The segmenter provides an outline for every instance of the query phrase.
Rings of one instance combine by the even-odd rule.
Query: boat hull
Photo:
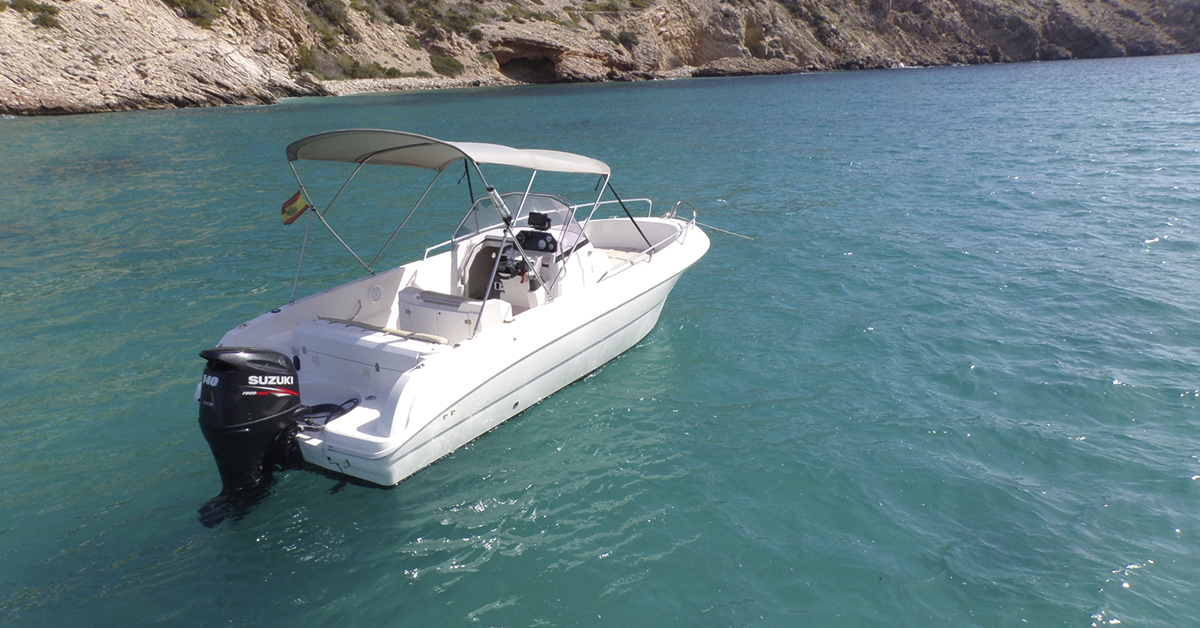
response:
[[[663,216],[654,216],[651,199],[620,199],[609,184],[610,168],[599,160],[555,150],[521,149],[480,142],[450,142],[402,131],[345,129],[308,136],[287,146],[288,161],[336,162],[354,167],[324,208],[308,212],[309,228],[319,222],[369,275],[295,300],[308,241],[307,227],[289,303],[231,329],[216,347],[201,353],[208,363],[196,391],[201,425],[222,475],[223,493],[202,509],[202,520],[213,525],[269,488],[272,470],[302,466],[385,487],[395,485],[627,351],[655,327],[668,296],[683,273],[706,253],[710,243],[696,221],[678,217],[682,201]],[[373,258],[359,255],[325,218],[348,184],[367,165],[423,169],[433,172],[431,181]],[[460,161],[466,170],[470,204],[446,241],[427,247],[422,258],[382,271],[376,265],[447,168]],[[572,202],[556,194],[532,189],[540,171],[582,177],[595,195],[591,203]],[[525,190],[502,193],[488,182],[480,165],[528,174]],[[287,225],[314,202],[293,163],[292,168],[301,190],[282,207]],[[476,196],[469,182],[474,171],[487,194]],[[636,218],[629,205],[645,208],[645,215]]]
[[[300,437],[301,452],[308,464],[385,487],[396,484],[624,353],[647,335],[657,323],[666,299],[681,274],[681,270],[631,297],[617,302],[600,298],[545,305],[494,331],[503,332],[483,335],[430,360],[401,386],[420,395],[409,400],[400,392],[390,428],[396,436],[380,441],[369,434],[338,431],[333,423],[323,434]],[[508,355],[508,364],[497,372],[494,357],[498,351]],[[471,364],[490,364],[490,370],[474,369]]]
[[[593,276],[583,288],[515,312],[502,299],[476,300],[450,294],[449,282],[438,284],[437,270],[451,265],[446,253],[318,293],[245,323],[226,334],[219,346],[256,347],[290,356],[296,369],[301,404],[308,408],[343,408],[323,419],[299,418],[292,441],[304,465],[373,485],[393,486],[629,350],[647,335],[657,323],[668,296],[683,273],[706,253],[710,240],[694,223],[674,218],[642,218],[636,226],[597,220],[588,235],[601,247],[586,246],[573,254],[583,259],[602,260],[603,274]],[[644,234],[660,244],[640,253],[630,245]],[[436,320],[438,327],[421,327],[419,319]],[[463,323],[477,331],[463,334]],[[572,272],[588,271],[584,263]],[[421,277],[428,283],[415,287]]]

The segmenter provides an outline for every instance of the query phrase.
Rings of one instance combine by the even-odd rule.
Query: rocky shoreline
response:
[[[0,0],[0,114],[36,115],[275,102],[284,97],[534,83],[650,80],[664,78],[793,73],[820,70],[994,63],[1200,52],[1200,6],[1187,0],[623,0],[598,4],[567,0],[484,0],[483,4],[453,5],[437,19],[418,16],[416,0],[373,0],[374,4],[341,0],[230,0],[203,25],[160,0]],[[456,7],[477,11],[465,28]]]

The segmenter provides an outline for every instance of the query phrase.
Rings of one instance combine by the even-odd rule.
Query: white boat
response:
[[[292,206],[312,201],[295,164],[307,160],[354,163],[348,182],[366,165],[432,170],[433,179],[394,230],[398,233],[418,210],[442,173],[461,164],[466,182],[459,222],[445,225],[449,239],[427,249],[422,259],[380,271],[350,248],[326,219],[333,203],[309,211],[309,226],[325,227],[366,272],[362,278],[298,300],[289,303],[235,327],[213,348],[200,353],[209,362],[197,391],[201,427],[213,451],[224,484],[220,503],[263,487],[273,469],[304,466],[376,486],[394,485],[632,348],[655,326],[666,298],[680,276],[708,250],[709,240],[694,219],[677,216],[681,203],[658,217],[648,199],[622,200],[611,188],[609,166],[595,159],[557,151],[518,149],[493,144],[443,141],[410,133],[381,130],[338,130],[310,136],[288,145],[286,153],[301,190]],[[563,173],[586,178],[589,197],[581,204],[534,190],[539,173]],[[523,189],[502,194],[489,184],[481,167],[522,172]]]

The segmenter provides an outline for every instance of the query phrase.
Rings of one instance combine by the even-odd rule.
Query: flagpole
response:
[[[300,253],[289,302],[295,304],[295,295],[298,287],[298,283],[304,259],[307,244],[312,224],[312,214],[317,211],[314,207],[307,222],[305,233]],[[295,169],[294,165],[290,161],[289,165],[300,187],[301,192],[306,202],[310,205],[313,205],[304,185]]]

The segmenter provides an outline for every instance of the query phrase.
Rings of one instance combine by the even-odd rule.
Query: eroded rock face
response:
[[[255,45],[239,42],[221,33],[203,29],[181,19],[157,0],[77,0],[58,4],[60,28],[36,28],[29,18],[11,9],[0,14],[0,110],[21,113],[57,113],[224,104],[272,103],[282,96],[326,93],[318,84],[290,76],[289,63],[276,40],[281,36],[271,31],[258,32]]]
[[[433,88],[487,84],[638,80],[662,77],[789,73],[809,70],[984,63],[1200,52],[1200,2],[1179,0],[661,0],[634,9],[628,2],[583,8],[572,0],[486,0],[480,5],[494,17],[465,35],[437,27],[404,26],[343,0],[323,0],[345,4],[346,18],[338,33],[320,25],[303,2],[292,0],[232,0],[208,29],[181,18],[160,0],[43,0],[58,9],[58,27],[35,27],[29,15],[11,9],[0,13],[0,112],[30,114],[273,102],[284,96],[336,94],[387,89]],[[321,82],[299,70],[302,56],[312,51],[404,72],[405,78]],[[454,78],[436,75],[435,59],[461,66]],[[524,17],[510,15],[514,6],[530,10]]]
[[[604,40],[553,24],[532,24],[516,30],[508,26],[490,25],[482,30],[486,40],[485,46],[494,57],[498,73],[514,81],[528,83],[595,82],[609,80],[611,72],[631,71],[636,66],[630,54],[622,48],[613,46]]]

